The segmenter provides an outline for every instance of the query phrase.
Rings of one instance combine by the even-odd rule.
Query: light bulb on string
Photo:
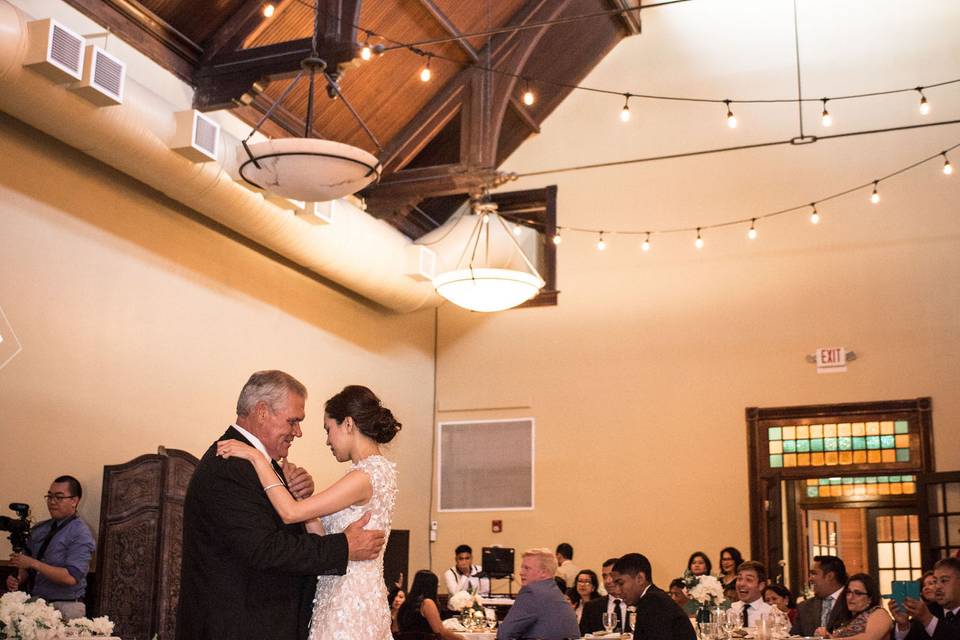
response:
[[[951,175],[953,172],[953,168],[945,151],[942,154],[944,158],[944,164],[942,170],[944,175]]]
[[[603,231],[599,231],[599,238],[596,244],[596,249],[599,251],[604,251],[606,248],[606,243],[604,240]]]
[[[823,126],[827,127],[831,126],[832,122],[832,117],[829,112],[827,108],[827,97],[822,99],[823,104],[823,108],[821,120]]]
[[[642,252],[649,252],[651,247],[650,239],[651,233],[646,231],[646,236],[641,246]]]
[[[811,211],[810,220],[811,224],[815,225],[819,224],[821,218],[816,208],[815,203],[811,203],[812,213]]]
[[[925,116],[930,113],[930,105],[926,97],[923,92],[923,87],[917,87],[916,90],[921,96],[919,104],[919,108],[920,114]]]
[[[731,100],[727,99],[729,100],[724,100],[724,104],[726,105],[727,109],[726,119],[727,121],[727,126],[732,129],[737,127],[737,119],[733,113],[731,107]]]
[[[624,94],[625,101],[620,113],[620,117],[621,121],[625,123],[630,121],[631,116],[629,106],[629,102],[630,94]]]
[[[756,217],[751,220],[751,225],[747,233],[748,239],[753,240],[757,239],[758,233],[755,227]]]
[[[531,90],[529,85],[529,81],[527,79],[525,86],[525,91],[522,99],[524,104],[528,106],[532,106],[535,101],[535,95]]]
[[[559,228],[558,228],[553,236],[552,240],[554,245],[557,246],[561,244],[562,243],[562,239]]]
[[[695,247],[699,250],[703,248],[704,242],[701,236],[701,228],[698,227],[696,231],[697,231],[697,236],[695,240]]]
[[[871,203],[876,204],[880,203],[880,196],[878,192],[878,185],[879,181],[875,180],[873,184],[873,190],[870,199]]]
[[[364,45],[361,50],[360,56],[362,60],[367,61],[371,60],[373,55],[373,51],[370,45],[369,40],[369,35],[368,33],[364,41]]]
[[[264,17],[271,18],[275,13],[276,8],[274,4],[268,2],[263,8],[262,12]]]
[[[428,55],[425,66],[420,71],[419,77],[422,82],[426,82],[430,81],[432,74],[430,68],[430,63],[432,56]]]
[[[514,225],[513,229],[513,233],[515,236],[519,236],[522,234],[523,226],[519,223]]]

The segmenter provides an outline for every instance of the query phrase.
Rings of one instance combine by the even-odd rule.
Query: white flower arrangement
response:
[[[482,616],[483,602],[479,595],[463,590],[457,592],[451,596],[448,602],[449,607],[455,611],[462,611],[465,609],[471,609],[479,610]]]
[[[114,625],[106,616],[93,619],[81,618],[64,622],[60,613],[42,599],[30,600],[26,593],[20,591],[7,593],[0,597],[0,639],[19,640],[56,640],[66,637],[74,637],[83,635],[108,636],[112,633]]]
[[[715,577],[707,575],[698,576],[685,576],[684,580],[688,587],[689,594],[691,598],[697,601],[702,605],[717,605],[725,599],[722,583]]]

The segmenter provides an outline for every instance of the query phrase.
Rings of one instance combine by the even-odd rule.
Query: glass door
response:
[[[921,538],[919,528],[919,518],[915,509],[895,508],[878,509],[867,509],[867,521],[871,572],[878,580],[880,592],[884,594],[891,593],[891,583],[895,580],[915,580],[920,578],[922,574]]]

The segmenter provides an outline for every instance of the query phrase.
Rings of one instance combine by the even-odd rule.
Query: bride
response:
[[[273,506],[285,523],[305,522],[308,532],[320,534],[342,532],[349,524],[367,512],[372,515],[366,528],[381,529],[389,536],[397,489],[395,465],[381,456],[379,444],[390,442],[402,426],[369,388],[351,384],[325,403],[324,428],[327,434],[327,444],[338,462],[352,461],[350,470],[332,486],[298,503],[287,491],[268,459],[255,448],[236,440],[225,440],[217,443],[217,454],[223,458],[236,457],[246,459],[252,463]],[[391,640],[391,621],[383,572],[383,549],[377,559],[369,561],[349,561],[345,575],[319,576],[308,640]]]

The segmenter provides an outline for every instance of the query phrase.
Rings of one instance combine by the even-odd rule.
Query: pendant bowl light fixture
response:
[[[433,284],[437,293],[459,307],[478,312],[496,312],[515,307],[533,298],[544,286],[545,282],[527,257],[499,214],[495,203],[486,201],[474,204],[474,211],[478,216],[457,266],[452,270],[441,273],[434,277]],[[499,223],[530,271],[496,267],[489,265],[490,226],[495,222]],[[480,241],[485,241],[481,251]]]

